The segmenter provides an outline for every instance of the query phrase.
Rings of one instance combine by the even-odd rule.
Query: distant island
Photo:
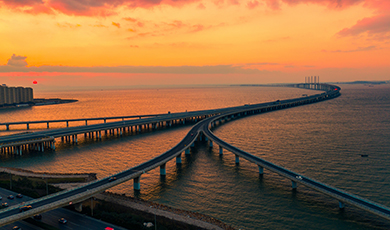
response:
[[[69,103],[76,102],[79,100],[73,99],[65,99],[53,98],[49,99],[37,98],[38,99],[33,99],[33,105],[38,106],[45,105],[58,104]]]
[[[6,105],[0,106],[0,110],[3,109],[22,108],[24,108],[34,106],[40,106],[47,105],[60,104],[76,102],[79,100],[73,99],[67,99],[51,98],[47,99],[41,98],[36,98],[38,99],[33,99],[33,101],[26,103],[14,104],[10,105]]]

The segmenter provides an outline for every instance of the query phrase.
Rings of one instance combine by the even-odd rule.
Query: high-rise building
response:
[[[0,106],[10,105],[14,105],[33,102],[33,89],[31,88],[17,87],[8,87],[4,84],[0,86]]]

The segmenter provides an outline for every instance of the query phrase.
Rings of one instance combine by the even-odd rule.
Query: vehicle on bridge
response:
[[[27,205],[19,208],[19,212],[22,212],[32,209],[32,206],[31,205]]]
[[[60,222],[58,223],[65,224],[67,223],[67,220],[64,218],[60,218],[58,221]]]

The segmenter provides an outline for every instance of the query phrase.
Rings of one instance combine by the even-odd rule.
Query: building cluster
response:
[[[16,105],[21,104],[27,104],[33,102],[33,89],[28,87],[27,88],[21,87],[9,87],[4,84],[0,86],[0,106]]]

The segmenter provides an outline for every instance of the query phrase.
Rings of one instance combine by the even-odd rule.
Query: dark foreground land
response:
[[[94,198],[87,200],[83,203],[82,213],[97,219],[129,229],[140,230],[150,229],[167,230],[172,229],[195,230],[233,230],[235,229],[212,217],[198,213],[173,208],[163,205],[135,198],[108,192],[105,192],[101,194],[97,194]],[[95,174],[74,174],[74,178],[69,174],[64,174],[62,177],[61,174],[39,173],[32,176],[33,172],[25,170],[7,168],[0,173],[0,187],[35,198],[37,198],[64,190],[54,184],[61,183],[85,183],[91,181],[91,179],[96,179]],[[56,229],[51,226],[47,226],[40,222],[29,218],[25,220],[44,229]],[[68,206],[67,209],[74,210],[74,206]]]

